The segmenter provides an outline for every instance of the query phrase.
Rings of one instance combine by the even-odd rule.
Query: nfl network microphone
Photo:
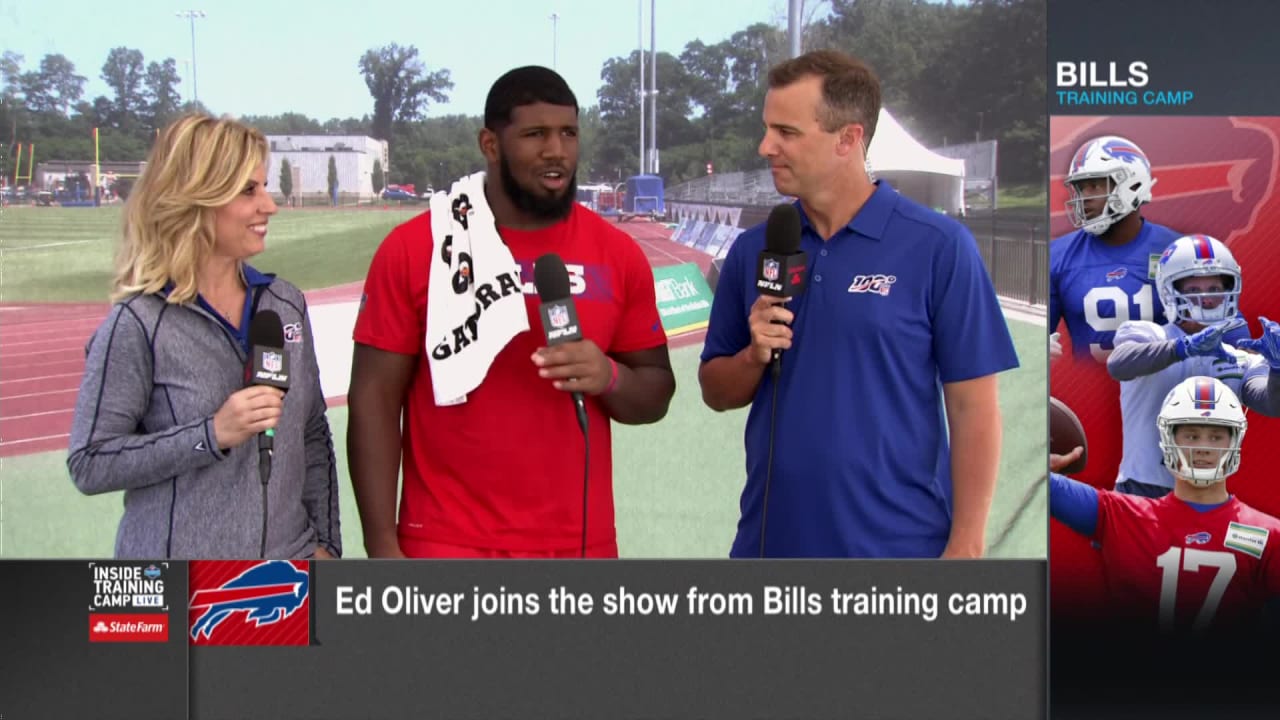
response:
[[[761,294],[781,298],[788,298],[798,295],[804,288],[807,255],[799,249],[801,237],[801,221],[798,210],[791,204],[783,204],[774,207],[768,218],[765,231],[766,245],[759,258],[756,285]],[[780,371],[781,349],[774,349],[772,359],[773,371],[776,377]]]
[[[539,312],[548,347],[583,339],[575,306],[571,297],[569,276],[563,260],[556,253],[548,253],[538,258],[534,264],[534,282],[541,301]],[[587,417],[582,392],[571,392],[580,427],[585,435],[587,429]]]
[[[246,387],[254,385],[269,385],[287,392],[290,378],[288,355],[284,349],[284,335],[282,322],[278,314],[270,309],[254,313],[250,323],[249,332],[250,356],[246,364],[245,375]],[[267,538],[268,502],[267,489],[270,475],[274,443],[274,429],[269,429],[258,435],[259,464],[262,510],[262,525],[259,556],[265,558]]]
[[[246,387],[253,385],[268,385],[287,391],[289,387],[290,375],[288,356],[284,349],[284,335],[282,322],[278,314],[270,309],[255,313],[251,321],[249,331],[250,357],[246,369]],[[269,455],[273,450],[274,429],[270,429],[259,435],[259,449]]]

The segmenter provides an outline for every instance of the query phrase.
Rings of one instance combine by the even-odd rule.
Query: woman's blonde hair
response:
[[[167,298],[173,304],[193,301],[197,293],[197,272],[215,246],[215,210],[232,202],[245,188],[255,170],[267,160],[268,143],[262,133],[231,118],[216,118],[206,114],[187,114],[163,129],[148,157],[147,164],[125,205],[121,243],[116,261],[112,301],[138,293],[157,293],[171,281],[174,286]]]

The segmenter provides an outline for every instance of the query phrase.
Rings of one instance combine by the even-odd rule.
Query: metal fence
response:
[[[1035,306],[1048,306],[1048,244],[1047,225],[1044,210],[1034,211],[999,211],[977,215],[972,214],[962,220],[974,236],[984,263],[993,281],[997,294]]]
[[[1047,214],[1044,208],[1023,208],[1001,209],[973,208],[966,217],[960,218],[974,236],[998,295],[1036,306],[1048,306],[1048,257]],[[720,173],[693,180],[668,189],[665,196],[668,202],[683,202],[742,208],[737,226],[747,228],[765,221],[772,207],[788,200],[776,192],[769,170]]]
[[[670,201],[724,205],[741,207],[752,206],[772,206],[785,201],[784,197],[778,194],[774,186],[771,172],[767,169],[758,170],[718,173],[694,179],[666,189],[666,200]]]

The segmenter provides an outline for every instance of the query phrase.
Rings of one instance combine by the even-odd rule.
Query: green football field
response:
[[[121,208],[16,207],[0,210],[0,302],[105,302],[110,289],[111,269],[121,222]],[[302,289],[322,288],[362,280],[380,240],[396,225],[426,210],[425,204],[409,209],[294,210],[280,213],[269,221],[268,249],[252,261],[254,266],[266,272],[278,272]]]

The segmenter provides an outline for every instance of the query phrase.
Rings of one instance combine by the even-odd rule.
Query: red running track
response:
[[[0,458],[67,448],[76,397],[84,367],[84,352],[87,341],[107,313],[109,305],[104,303],[0,304]],[[632,221],[617,224],[638,241],[654,267],[695,261],[705,274],[711,261],[706,254],[670,241],[670,230],[661,224],[644,221]],[[363,283],[357,282],[305,293],[311,305],[357,300]],[[671,338],[671,348],[702,343],[705,331],[698,331]],[[330,405],[344,403],[344,396],[330,399]]]

